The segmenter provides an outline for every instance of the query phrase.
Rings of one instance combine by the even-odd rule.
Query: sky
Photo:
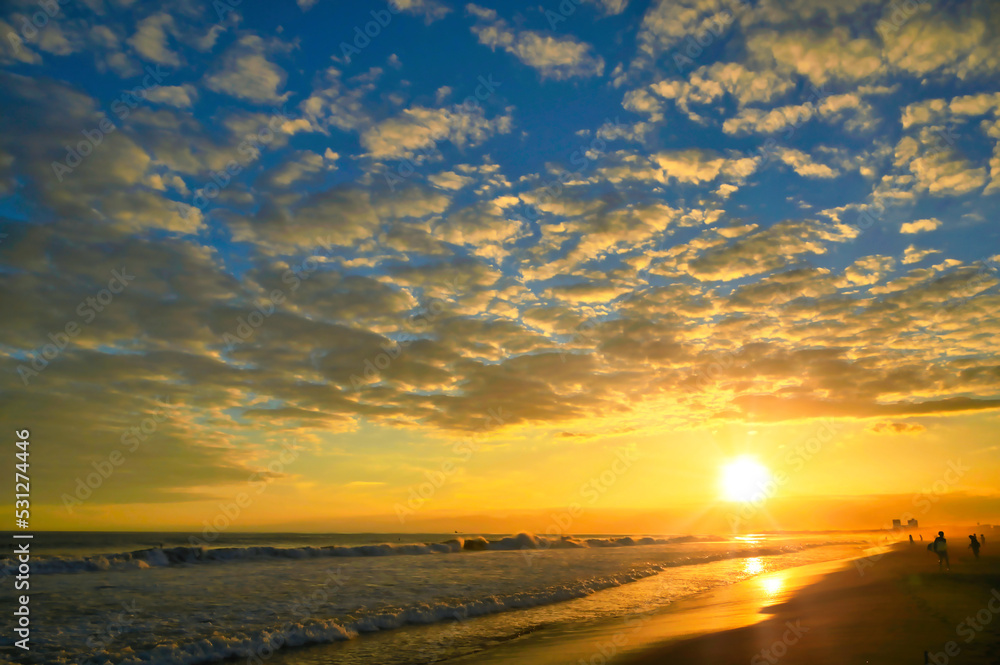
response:
[[[1000,364],[995,353],[1000,326],[1000,14],[987,2],[640,0],[331,2],[53,0],[5,3],[0,19],[0,300],[0,407],[8,431],[30,430],[33,526],[40,529],[255,531],[715,532],[753,529],[878,528],[899,515],[926,521],[1000,521]],[[728,464],[743,459],[768,469],[756,492],[735,502],[720,483]]]

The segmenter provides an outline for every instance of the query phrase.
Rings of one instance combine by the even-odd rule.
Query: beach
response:
[[[772,663],[841,665],[846,663],[923,664],[925,650],[935,665],[1000,663],[1000,555],[985,549],[977,561],[969,551],[952,546],[950,571],[939,572],[935,556],[920,542],[914,544],[902,543],[884,555],[857,560],[792,593],[787,599],[761,609],[763,619],[742,627],[681,639],[670,639],[618,660],[622,665],[650,665],[668,663],[727,665]]]
[[[865,553],[885,537],[880,534],[847,532],[744,537],[587,535],[550,541],[536,535],[372,534],[222,534],[211,548],[193,547],[183,533],[46,534],[38,540],[32,563],[32,590],[43,600],[30,610],[38,625],[59,626],[60,630],[40,630],[25,663],[44,665],[202,665],[234,658],[273,665],[362,665],[373,662],[396,665],[469,659],[490,662],[574,662],[598,652],[590,640],[628,624],[633,648],[662,644],[663,637],[734,628],[759,615],[761,600],[787,591],[807,575]],[[13,574],[16,561],[0,558],[0,571]],[[13,604],[13,589],[0,589],[0,602]],[[0,655],[13,644],[0,641]]]
[[[384,534],[234,534],[208,549],[182,546],[181,534],[53,534],[41,540],[32,573],[32,587],[44,601],[31,609],[40,625],[61,626],[59,631],[40,631],[27,663],[42,665],[204,664],[234,659],[278,665],[404,665],[443,661],[481,665],[578,665],[842,663],[923,663],[926,650],[935,664],[1000,663],[1000,556],[993,552],[994,532],[978,561],[962,545],[958,529],[949,529],[953,570],[942,573],[925,543],[892,543],[900,534],[882,533],[660,537],[596,536],[548,542],[529,535],[455,538],[446,534],[423,534],[424,542],[402,542],[403,534],[386,539]],[[113,541],[119,551],[100,553],[93,548]],[[10,591],[0,591],[1,601],[11,602]]]

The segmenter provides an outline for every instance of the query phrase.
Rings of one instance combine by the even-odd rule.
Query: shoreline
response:
[[[479,665],[512,665],[522,663],[537,665],[599,665],[624,663],[629,658],[637,658],[653,647],[682,640],[721,633],[764,621],[768,606],[788,601],[796,592],[821,580],[825,575],[851,567],[854,560],[889,550],[889,545],[874,546],[850,556],[783,568],[681,598],[665,606],[656,607],[648,612],[569,624],[538,632],[493,648],[457,658],[455,662],[467,662]]]
[[[977,561],[968,553],[953,551],[951,571],[938,572],[936,558],[920,544],[899,543],[883,556],[858,559],[797,589],[779,602],[762,607],[758,619],[743,627],[704,631],[697,636],[647,640],[642,648],[624,653],[614,661],[622,665],[658,665],[665,663],[728,665],[798,664],[802,665],[860,663],[921,665],[926,650],[934,664],[1000,664],[1000,554],[983,552]]]

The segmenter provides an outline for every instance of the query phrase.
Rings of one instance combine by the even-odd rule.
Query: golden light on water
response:
[[[744,572],[751,575],[755,575],[763,572],[764,568],[762,559],[758,557],[749,558],[744,560]]]
[[[784,586],[784,574],[780,572],[763,575],[755,581],[763,590],[768,597],[772,597],[779,593]],[[764,560],[759,557],[752,557],[744,560],[744,564],[743,571],[749,575],[758,575],[765,572]]]
[[[771,477],[770,471],[755,459],[749,456],[742,456],[731,461],[722,468],[721,487],[723,495],[730,501],[749,501],[763,491],[764,487]]]

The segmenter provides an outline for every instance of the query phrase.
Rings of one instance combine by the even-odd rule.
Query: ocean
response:
[[[66,533],[35,533],[30,574],[31,652],[14,649],[13,615],[3,612],[2,651],[25,663],[97,665],[127,663],[196,665],[227,661],[281,665],[433,663],[485,652],[526,635],[584,622],[627,619],[661,611],[685,597],[772,571],[855,556],[875,543],[876,534],[761,535],[748,537],[587,535],[546,539],[535,535],[379,534],[223,534],[209,547],[193,547],[186,533]],[[4,580],[0,592],[4,607],[16,607],[12,579],[17,564],[9,554],[0,559]]]

